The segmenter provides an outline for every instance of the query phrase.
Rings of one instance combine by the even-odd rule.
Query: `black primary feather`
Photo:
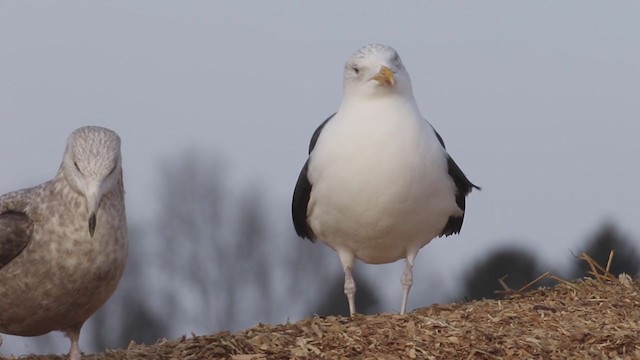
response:
[[[309,159],[307,159],[299,175],[294,191],[292,202],[292,215],[295,231],[302,238],[306,238],[312,241],[315,241],[315,235],[308,222],[307,215],[307,209],[312,187],[307,175],[309,163]],[[308,153],[311,154],[322,131],[327,122],[336,114],[334,113],[319,125],[312,135],[309,146]]]
[[[448,173],[453,180],[456,187],[456,202],[459,208],[464,212],[466,205],[465,200],[466,197],[474,188],[480,190],[481,188],[471,183],[449,154],[447,154],[448,169]],[[447,236],[458,233],[460,232],[464,218],[464,213],[460,216],[450,216],[440,235],[441,236]],[[442,138],[434,128],[434,131],[441,145],[446,149],[444,142]]]

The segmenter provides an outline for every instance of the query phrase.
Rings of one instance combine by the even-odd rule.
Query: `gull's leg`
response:
[[[350,315],[352,316],[356,313],[355,304],[355,299],[356,287],[354,279],[352,273],[352,267],[345,267],[345,275],[344,292],[348,299]]]
[[[409,292],[412,285],[413,279],[413,267],[414,261],[416,254],[412,253],[407,255],[406,262],[406,266],[401,278],[401,282],[403,289],[403,294],[401,308],[400,313],[401,315],[405,314],[408,300]]]
[[[356,285],[353,276],[352,271],[354,264],[355,259],[353,254],[351,252],[343,250],[337,250],[340,260],[342,264],[345,275],[344,292],[347,297],[349,305],[350,315],[352,316],[356,313],[355,302]]]
[[[69,354],[69,360],[81,360],[81,353],[79,349],[79,338],[81,325],[79,327],[72,329],[66,331],[66,336],[70,339],[71,343]]]

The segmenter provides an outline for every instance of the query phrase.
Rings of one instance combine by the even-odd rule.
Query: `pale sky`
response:
[[[0,1],[0,150],[3,155],[0,194],[51,179],[60,164],[66,138],[73,129],[93,123],[118,131],[122,139],[129,222],[151,222],[157,212],[158,168],[162,160],[193,148],[224,159],[235,183],[258,185],[266,194],[270,214],[285,224],[290,215],[290,199],[313,130],[340,105],[343,63],[360,46],[374,42],[390,45],[399,52],[412,78],[414,93],[423,114],[443,137],[451,154],[470,179],[484,189],[469,196],[462,235],[434,241],[424,248],[416,261],[418,268],[448,277],[447,289],[454,289],[461,273],[485,251],[501,244],[520,244],[536,252],[550,265],[571,261],[571,252],[604,221],[612,218],[630,238],[640,239],[640,213],[636,188],[640,181],[638,164],[640,124],[640,2],[561,1],[419,2],[366,1],[278,2],[136,1],[132,2],[82,1],[37,2]],[[403,264],[375,268],[374,273],[393,272],[395,296]],[[417,283],[412,292],[428,292]]]

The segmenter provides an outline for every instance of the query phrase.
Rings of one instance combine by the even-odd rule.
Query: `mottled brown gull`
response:
[[[309,156],[299,176],[293,196],[292,211],[294,226],[300,236],[325,243],[336,251],[342,264],[345,275],[344,289],[352,316],[356,312],[354,299],[356,287],[352,272],[356,258],[371,264],[391,263],[405,257],[406,266],[401,278],[403,292],[400,313],[405,313],[409,292],[412,285],[414,260],[419,250],[435,237],[451,235],[461,230],[465,208],[465,198],[476,186],[470,182],[445,149],[443,139],[421,115],[413,95],[410,77],[397,52],[389,46],[373,44],[359,49],[347,62],[344,70],[343,97],[338,111],[322,123],[313,134],[309,148]]]
[[[106,128],[90,126],[77,129],[69,136],[62,163],[54,179],[38,186],[10,193],[0,196],[0,333],[24,336],[38,336],[55,330],[64,332],[71,342],[69,357],[73,360],[81,359],[78,341],[82,325],[114,292],[123,272],[127,256],[127,236],[120,148],[120,139],[116,133]]]

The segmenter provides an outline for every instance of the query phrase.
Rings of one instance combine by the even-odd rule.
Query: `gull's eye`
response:
[[[393,60],[395,64],[399,67],[403,66],[402,65],[401,61],[398,54],[396,53]]]
[[[356,66],[354,65],[351,67],[355,74],[358,75],[360,71],[360,69]]]
[[[109,172],[107,176],[109,176],[114,173],[117,167],[117,163],[116,163]]]
[[[77,162],[74,161],[74,165],[77,171],[80,172],[81,172],[77,163]]]

